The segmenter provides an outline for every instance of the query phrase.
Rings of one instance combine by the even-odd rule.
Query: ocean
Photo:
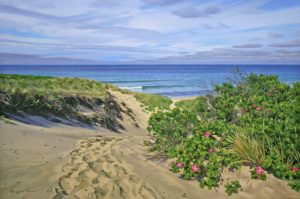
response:
[[[263,74],[277,74],[280,80],[290,84],[297,81],[300,81],[300,65],[97,65],[87,66],[47,65],[27,65],[19,66],[0,66],[0,73],[7,74],[26,74],[48,76],[71,77],[78,77],[92,79],[103,82],[114,84],[122,88],[140,92],[159,94],[173,98],[201,95],[213,92],[213,85],[222,83],[228,81],[234,77],[233,73],[238,68],[241,72],[246,74],[252,72]]]

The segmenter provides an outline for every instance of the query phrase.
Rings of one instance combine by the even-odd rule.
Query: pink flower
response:
[[[262,167],[258,166],[256,168],[256,174],[261,175],[264,171],[264,169]]]
[[[294,166],[290,169],[294,172],[298,172],[300,170],[296,167]]]
[[[199,168],[197,164],[194,164],[192,167],[192,171],[195,173],[197,173],[199,170]]]
[[[258,111],[261,111],[263,109],[260,107],[256,107],[257,112]]]
[[[209,153],[213,153],[214,151],[214,149],[213,148],[209,148],[208,151]]]
[[[212,134],[208,131],[207,130],[204,134],[204,137],[209,138],[209,136]]]
[[[176,164],[177,168],[182,168],[183,167],[183,163],[179,162]]]

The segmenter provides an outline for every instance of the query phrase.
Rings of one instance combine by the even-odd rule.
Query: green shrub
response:
[[[238,193],[238,191],[241,187],[240,183],[238,182],[240,181],[233,181],[231,182],[226,184],[225,187],[225,192],[230,196],[234,193]]]
[[[289,182],[288,185],[293,189],[298,192],[300,192],[300,182],[298,181],[291,181],[293,182]]]
[[[175,156],[174,152],[178,146],[182,145],[182,141],[194,132],[196,126],[197,118],[195,114],[186,111],[182,111],[178,109],[173,110],[168,112],[158,112],[152,115],[149,120],[148,124],[148,131],[153,135],[155,139],[155,143],[152,147],[157,150],[163,152],[167,152],[171,156]]]
[[[156,140],[158,150],[162,146],[167,147],[167,150],[159,150],[165,152],[172,151],[172,154],[176,154],[177,160],[172,166],[172,170],[178,172],[185,179],[197,179],[202,187],[206,186],[209,188],[217,186],[220,178],[221,173],[224,167],[238,168],[242,165],[250,165],[252,169],[251,172],[252,177],[256,179],[265,180],[267,172],[272,173],[277,177],[284,179],[293,180],[300,180],[300,154],[299,150],[300,146],[299,132],[300,126],[300,83],[298,82],[291,86],[279,81],[277,76],[269,75],[257,75],[252,73],[238,80],[236,84],[226,83],[215,86],[215,95],[210,95],[192,100],[176,103],[183,111],[176,110],[173,112],[162,112],[153,114],[149,122],[150,129]],[[187,115],[197,114],[197,118],[193,122],[193,128],[189,130],[187,125],[181,125],[187,123]],[[174,167],[179,163],[183,165],[179,168]],[[204,134],[210,131],[208,139]],[[175,143],[171,140],[179,137]],[[207,152],[211,148],[213,152]],[[181,124],[181,120],[185,121]],[[189,132],[188,134],[181,132]],[[192,168],[197,168],[196,171]]]

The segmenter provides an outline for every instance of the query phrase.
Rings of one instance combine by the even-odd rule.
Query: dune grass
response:
[[[52,114],[66,118],[75,119],[92,123],[98,122],[107,124],[108,123],[112,123],[104,120],[114,120],[120,112],[120,106],[113,98],[109,92],[109,90],[116,90],[123,93],[131,94],[139,100],[144,105],[146,110],[151,110],[166,108],[168,108],[171,103],[171,99],[159,95],[138,93],[120,89],[114,85],[102,83],[98,81],[78,78],[52,77],[44,76],[20,75],[0,74],[0,115],[5,115],[5,113],[17,113],[21,112],[46,116]],[[82,106],[92,110],[96,113],[92,118],[88,117],[81,113]],[[110,118],[103,119],[103,117],[107,117],[107,114],[114,117]]]
[[[168,109],[172,102],[172,101],[170,98],[154,94],[150,94],[142,93],[135,92],[134,95],[135,98],[142,103],[147,106],[147,110],[154,111],[156,110],[154,109]]]
[[[156,109],[156,108],[161,109],[169,108],[169,106],[172,102],[169,98],[162,96],[154,94],[149,94],[134,92],[126,90],[121,89],[111,84],[106,84],[93,80],[84,79],[80,78],[70,78],[54,77],[42,76],[22,75],[18,75],[0,74],[0,90],[5,91],[9,93],[27,93],[36,94],[40,96],[45,96],[52,97],[66,95],[77,95],[81,96],[94,97],[103,99],[108,97],[108,89],[116,90],[125,94],[132,94],[135,98],[146,106],[148,110],[152,111]]]
[[[260,161],[265,159],[268,145],[265,143],[265,139],[259,139],[254,136],[252,131],[247,130],[240,128],[232,128],[232,131],[228,132],[226,136],[226,140],[229,146],[229,152],[231,152],[239,156],[241,162],[253,164],[259,163]],[[268,138],[266,134],[264,134],[264,138]]]
[[[205,106],[206,108],[207,97],[203,96],[198,96],[198,97],[194,99],[184,100],[179,101],[175,103],[175,106],[184,110],[190,111],[196,113],[196,114],[201,112],[204,111]]]
[[[125,89],[121,89],[111,84],[109,84],[106,86],[115,91],[118,91],[124,94],[130,94],[132,95],[140,102],[145,106],[146,110],[150,111],[154,111],[157,109],[161,109],[159,110],[165,109],[169,109],[170,105],[172,104],[172,100],[170,98],[163,96],[155,94],[145,93],[136,92]]]
[[[0,74],[0,115],[6,116],[10,114],[15,114],[19,115],[30,114],[43,116],[49,118],[57,117],[79,122],[79,123],[91,125],[100,125],[116,131],[120,126],[117,119],[120,114],[120,107],[111,97],[107,91],[106,85],[96,81],[76,78],[62,78],[41,76],[21,75],[12,75]],[[83,110],[87,110],[92,114],[86,115]]]
[[[0,74],[0,89],[6,91],[10,93],[16,93],[14,92],[23,93],[33,93],[41,95],[47,95],[51,96],[62,95],[77,95],[93,97],[104,98],[108,96],[107,90],[106,89],[107,85],[96,81],[92,80],[77,78],[69,78],[51,77],[43,76],[21,75],[16,75]]]

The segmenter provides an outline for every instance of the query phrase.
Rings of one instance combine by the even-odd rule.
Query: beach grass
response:
[[[172,102],[172,101],[170,98],[166,97],[160,95],[152,94],[141,93],[135,92],[134,95],[135,98],[142,103],[146,105],[148,110],[150,111],[154,111],[156,109],[168,109],[170,106]]]
[[[116,86],[111,84],[107,84],[103,83],[93,80],[78,78],[72,78],[54,77],[42,76],[22,75],[18,75],[0,74],[0,90],[2,90],[11,93],[26,93],[37,94],[41,96],[45,96],[52,97],[66,95],[74,95],[92,97],[104,99],[104,98],[108,97],[108,89],[116,90],[125,94],[131,94],[151,111],[155,110],[156,108],[161,109],[169,108],[169,105],[173,102],[167,97],[154,94],[148,94],[136,92],[128,91],[130,90],[121,89]]]
[[[76,78],[67,78],[25,75],[12,75],[0,74],[0,114],[6,116],[13,114],[14,115],[22,115],[22,117],[26,117],[28,115],[37,115],[57,120],[57,117],[63,119],[86,125],[100,125],[115,131],[119,131],[120,125],[118,119],[120,116],[121,109],[119,104],[111,97],[107,90],[106,84],[91,80]]]
[[[171,103],[171,99],[159,95],[138,93],[120,89],[114,85],[103,83],[93,80],[77,78],[54,77],[44,76],[20,75],[0,74],[0,115],[7,116],[7,113],[14,114],[31,114],[44,116],[48,117],[52,115],[85,123],[90,125],[99,124],[105,127],[115,130],[120,127],[118,120],[122,111],[121,106],[114,98],[109,90],[115,90],[123,93],[130,94],[143,104],[145,111],[152,111],[159,109],[168,108]]]
[[[60,95],[76,95],[87,96],[91,97],[104,98],[108,96],[106,88],[106,84],[105,84],[92,80],[77,78],[71,78],[53,77],[43,76],[21,75],[16,75],[0,74],[0,89],[12,93],[35,93],[41,95],[55,96]]]
[[[198,97],[194,99],[182,100],[179,101],[175,103],[175,106],[184,110],[190,111],[196,113],[196,114],[199,113],[204,110],[204,108],[206,105],[207,97],[203,96],[198,96]]]
[[[118,91],[124,94],[130,94],[134,96],[135,98],[145,106],[146,110],[150,111],[154,111],[157,109],[161,109],[159,110],[165,109],[169,109],[170,105],[172,104],[172,100],[170,98],[156,94],[144,93],[136,92],[125,89],[121,89],[111,84],[109,84],[106,86],[115,91]]]

